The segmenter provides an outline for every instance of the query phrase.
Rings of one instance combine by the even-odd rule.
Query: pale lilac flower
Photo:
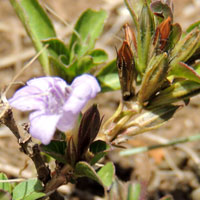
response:
[[[34,111],[29,114],[30,126],[30,134],[34,137],[40,140],[44,144],[49,144],[55,132],[56,128],[61,131],[66,131],[72,129],[77,119],[80,112],[87,102],[89,100],[95,97],[98,92],[100,91],[100,87],[96,79],[92,76],[88,74],[84,74],[75,78],[70,86],[62,79],[58,77],[42,77],[33,79],[28,81],[27,85],[18,90],[14,95],[9,101],[10,105],[13,107],[23,111]]]

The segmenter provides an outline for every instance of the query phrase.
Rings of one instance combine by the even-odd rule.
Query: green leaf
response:
[[[90,153],[91,151],[94,155],[95,154],[93,158],[91,159],[90,164],[93,165],[97,162],[103,157],[107,154],[107,153],[106,149],[107,150],[110,148],[108,144],[104,141],[100,140],[98,140],[94,142],[90,145]]]
[[[78,59],[78,58],[74,60],[74,62],[68,66],[65,67],[65,77],[64,75],[66,81],[70,82],[72,81],[74,77],[84,73],[89,73],[92,68],[105,61],[106,61],[107,57],[107,55],[103,50],[97,49],[88,53],[88,55],[83,56]]]
[[[98,73],[97,76],[98,77],[104,76],[108,74],[116,74],[114,73],[118,74],[117,64],[116,63],[116,59],[113,60],[103,67],[101,69]]]
[[[94,165],[96,163],[108,153],[105,151],[101,151],[103,152],[100,152],[94,155],[94,156],[90,161],[90,165]]]
[[[75,167],[75,175],[78,177],[84,177],[84,176],[94,180],[99,183],[103,186],[103,182],[102,181],[98,175],[92,167],[86,162],[80,161],[82,162],[78,162]]]
[[[101,85],[102,90],[100,91],[103,92],[112,91],[119,90],[120,88],[120,84],[118,74],[112,73],[114,74],[109,74],[104,76],[98,77],[97,77]]]
[[[153,33],[154,35],[155,27],[154,18],[152,12],[151,13],[149,6],[146,4],[148,3],[144,3],[141,13],[140,17],[139,17],[141,36],[141,45],[142,43],[141,53],[138,52],[138,56],[139,54],[141,58],[138,58],[142,61],[139,63],[143,62],[142,66],[146,66],[149,58],[149,51],[150,45],[152,38]],[[142,69],[142,71],[144,70],[146,69]],[[139,52],[139,49],[138,50]]]
[[[109,145],[104,141],[100,140],[97,140],[93,142],[90,146],[90,152],[94,153],[92,154],[97,154],[98,153],[109,149]]]
[[[52,24],[48,17],[41,6],[39,4],[37,0],[20,0],[22,1],[16,0],[10,0],[11,3],[16,12],[24,26],[27,32],[31,39],[36,50],[36,51],[40,51],[42,49],[43,45],[41,41],[41,40],[46,39],[52,37],[56,37],[56,33],[55,32]],[[47,52],[45,49],[42,54],[41,54],[39,58],[40,62],[43,67],[45,72],[49,75],[49,64]]]
[[[127,200],[140,200],[141,187],[142,186],[138,183],[134,184],[129,184],[128,191]]]
[[[42,41],[44,45],[45,44],[48,44],[48,48],[47,48],[49,55],[55,58],[59,59],[59,61],[63,61],[63,64],[68,65],[69,63],[69,51],[66,46],[63,42],[63,41],[60,40],[56,38],[50,38],[52,39],[47,39]],[[64,58],[62,57],[62,59],[59,57],[63,56],[64,56]]]
[[[89,71],[94,65],[95,67],[95,64],[93,62],[93,58],[91,56],[87,55],[87,56],[82,57],[79,59],[78,60],[75,70],[76,76],[84,73]],[[69,70],[71,70],[72,66],[69,66]]]
[[[186,36],[181,38],[175,46],[170,53],[170,60],[171,60],[170,64],[171,68],[175,68],[178,63],[181,62],[187,62],[194,53],[195,55],[196,50],[199,48],[200,42],[199,43],[200,37],[200,31],[198,30],[194,30],[186,35]]]
[[[103,50],[99,49],[96,49],[94,50],[90,52],[89,52],[88,56],[89,55],[92,57],[94,65],[95,64],[100,64],[104,62],[108,59],[108,57],[107,53]]]
[[[73,33],[71,38],[69,47],[71,55],[71,60],[73,60],[73,56],[75,55],[79,58],[85,54],[85,53],[93,48],[96,40],[100,35],[103,29],[104,22],[107,17],[107,13],[106,12],[102,10],[98,11],[94,11],[90,9],[88,9],[81,15],[77,22],[75,26],[75,32]]]
[[[22,182],[15,187],[13,191],[13,200],[34,200],[44,196],[46,195],[40,191],[44,190],[43,189],[42,185],[40,181],[36,179],[30,179],[27,181]]]
[[[50,73],[54,75],[54,76],[58,76],[62,78],[68,82],[69,84],[75,75],[75,73],[71,74],[68,70],[67,66],[62,62],[58,59],[54,57],[50,56],[49,57],[50,69]]]
[[[187,28],[186,33],[188,33],[195,29],[196,28],[200,30],[200,21],[198,21],[192,24]]]
[[[110,187],[112,183],[114,178],[115,170],[114,166],[112,162],[109,162],[101,168],[97,173],[99,177],[103,183],[104,186],[109,187]]]
[[[129,123],[127,123],[127,127],[133,126],[135,124],[139,124],[140,127],[136,127],[132,129],[132,131],[127,135],[130,136],[137,135],[137,134],[151,130],[152,130],[159,127],[164,124],[167,120],[169,120],[180,106],[167,105],[161,106],[157,106],[155,103],[152,107],[151,104],[144,113],[137,117]],[[119,139],[120,141],[120,136]]]
[[[150,103],[150,106],[157,106],[169,104],[174,103],[181,100],[186,100],[193,96],[198,94],[199,92],[200,94],[200,84],[196,82],[192,81],[183,81],[172,84],[170,87],[169,87],[164,90],[162,90],[158,96],[153,99]]]
[[[76,75],[75,71],[70,70],[68,65],[69,63],[69,51],[65,44],[60,40],[56,38],[50,38],[52,39],[42,40],[43,44],[48,44],[48,49],[47,47],[49,59],[50,65],[50,71],[52,75],[57,76],[58,76],[64,79],[68,82],[72,82],[71,81]]]
[[[182,34],[182,30],[181,26],[177,23],[173,24],[171,26],[171,32],[169,36],[168,43],[168,48],[166,49],[170,49],[174,48],[174,47],[180,39]]]
[[[116,60],[114,60],[112,61],[103,67],[101,69],[96,76],[100,83],[101,84],[102,92],[118,90],[120,89],[120,84],[119,79],[118,72],[116,64]]]
[[[170,70],[170,75],[171,75],[175,78],[183,78],[200,83],[200,76],[193,68],[186,64],[182,62],[179,62],[177,65]]]
[[[156,1],[152,3],[151,4],[151,8],[152,12],[157,14],[158,17],[158,15],[163,17],[163,19],[167,19],[169,15],[170,16],[172,20],[173,18],[173,14],[171,9],[168,5],[163,3],[160,1]]]
[[[11,193],[11,184],[9,183],[0,183],[0,189],[2,189],[3,190]],[[7,176],[3,173],[0,173],[0,180],[8,180]]]
[[[159,91],[163,84],[167,75],[168,69],[169,67],[167,57],[167,53],[163,53],[152,57],[150,61],[143,77],[140,90],[138,96],[138,101],[142,104],[150,99],[155,93]]]
[[[50,143],[51,144],[45,145],[41,144],[41,146],[40,146],[42,151],[49,155],[58,161],[64,163],[66,163],[65,157],[66,143],[65,141],[52,140]]]

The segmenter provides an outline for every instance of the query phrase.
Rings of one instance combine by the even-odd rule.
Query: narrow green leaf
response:
[[[153,15],[147,3],[144,3],[144,5],[142,9],[141,14],[139,19],[141,32],[142,51],[141,56],[142,56],[141,60],[144,64],[142,65],[147,66],[147,64],[149,56],[149,52],[150,44],[152,39],[152,35],[154,34],[155,29],[155,25]]]
[[[37,52],[41,50],[43,46],[41,42],[41,40],[46,39],[52,37],[56,37],[56,33],[55,32],[52,24],[48,17],[41,6],[39,4],[37,0],[20,0],[22,1],[16,0],[10,0],[11,3],[16,12],[24,26],[33,43],[34,46]],[[45,72],[49,75],[49,64],[48,57],[46,49],[40,56],[39,58],[40,62],[43,67]]]
[[[78,177],[83,177],[85,176],[89,178],[94,180],[99,183],[103,186],[103,182],[102,181],[98,175],[92,167],[86,162],[80,161],[82,162],[78,162],[75,167],[75,175]]]
[[[169,74],[173,76],[175,78],[184,78],[188,80],[193,81],[200,83],[200,76],[193,68],[186,64],[182,62],[179,62],[176,66],[171,69]]]
[[[100,64],[104,62],[108,59],[108,57],[107,53],[103,50],[99,49],[96,49],[94,50],[90,52],[89,52],[88,56],[89,55],[92,57],[94,65],[95,64]]]
[[[195,141],[200,140],[200,134],[195,134],[197,135],[194,135],[187,137],[180,138],[172,140],[168,141],[170,142],[165,143],[152,145],[148,146],[144,146],[140,147],[131,148],[124,150],[120,151],[119,155],[122,156],[128,156],[140,153],[143,153],[148,151],[153,150],[160,148],[172,147],[173,146],[179,144],[188,143],[186,142],[191,142]]]
[[[129,184],[128,191],[127,200],[140,200],[141,186],[139,183],[134,183],[136,184]]]
[[[171,32],[169,36],[168,42],[168,46],[167,49],[171,49],[174,48],[174,47],[180,39],[182,34],[182,30],[181,26],[177,23],[173,24],[171,26]]]
[[[154,106],[150,106],[146,108],[149,110],[147,110],[142,114],[133,120],[131,122],[127,123],[125,127],[133,127],[131,132],[127,134],[130,136],[136,135],[140,133],[155,129],[162,125],[169,120],[180,106],[166,105],[157,107],[155,104]],[[136,126],[134,127],[135,123],[136,124],[140,125],[138,127]],[[120,136],[118,139],[120,140]]]
[[[84,55],[87,51],[91,50],[94,47],[95,41],[100,35],[103,29],[104,22],[107,17],[107,13],[106,12],[102,10],[98,11],[94,11],[90,9],[88,9],[81,15],[77,22],[75,26],[75,31],[72,35],[70,42],[69,48],[71,53],[71,60],[73,60],[73,55],[75,55],[79,58]]]
[[[103,183],[104,186],[109,187],[110,187],[112,183],[114,178],[115,170],[114,166],[112,162],[109,162],[101,168],[97,173],[99,177]]]
[[[171,52],[170,54],[170,58],[171,62],[170,63],[170,67],[171,69],[176,68],[176,65],[180,62],[187,62],[190,58],[196,51],[199,48],[200,44],[199,40],[200,38],[200,30],[195,30],[189,33],[184,37],[180,39],[178,43],[176,44],[174,48]]]
[[[10,193],[11,193],[11,184],[9,183],[0,183],[0,189],[1,189]],[[0,180],[8,180],[7,176],[3,173],[0,173]]]
[[[150,107],[157,106],[159,106],[174,103],[181,100],[186,100],[195,95],[199,94],[200,92],[200,83],[199,83],[192,81],[182,81],[173,84],[169,87],[164,90],[162,90],[158,96],[153,99],[150,103]]]
[[[187,28],[186,33],[188,33],[195,29],[196,28],[200,30],[200,21],[198,21],[192,24]]]
[[[42,185],[40,181],[36,179],[28,179],[30,180],[19,183],[14,189],[13,192],[13,200],[34,200],[41,197],[45,196],[45,194],[40,192],[44,189],[43,188]]]
[[[158,92],[164,82],[166,78],[168,69],[169,67],[167,57],[167,53],[163,53],[156,56],[152,57],[146,70],[142,80],[141,88],[138,95],[138,101],[142,104],[147,101],[157,92]]]

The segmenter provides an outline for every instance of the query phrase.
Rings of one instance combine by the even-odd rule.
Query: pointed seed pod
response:
[[[71,136],[68,141],[67,148],[67,153],[66,151],[67,157],[67,161],[70,165],[74,166],[77,161],[78,157],[77,156],[77,151],[76,146],[73,139],[73,136]]]
[[[127,22],[123,27],[124,29],[125,35],[125,39],[129,45],[130,46],[131,46],[132,42],[135,48],[136,51],[137,49],[137,44],[135,34],[133,30],[129,25]]]
[[[159,41],[158,43],[158,47],[162,52],[166,46],[171,30],[171,22],[172,20],[170,16],[162,22],[156,29],[155,36],[154,35],[154,40],[153,44],[155,45],[157,41]]]
[[[78,143],[77,148],[78,160],[81,160],[89,147],[89,146],[93,141],[96,137],[100,128],[101,122],[100,115],[98,110],[97,105],[94,105],[90,107],[84,114],[81,121],[78,134]]]
[[[133,54],[131,50],[131,48],[128,42],[128,41],[125,40],[117,53],[117,63],[119,78],[122,92],[123,100],[129,100],[134,96],[135,92],[135,90],[133,86],[133,82],[136,76],[135,66],[134,61]]]

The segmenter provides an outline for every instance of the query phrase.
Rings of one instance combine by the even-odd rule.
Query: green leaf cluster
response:
[[[45,196],[45,193],[41,192],[43,189],[43,187],[40,181],[36,179],[30,179],[26,181],[24,181],[16,185],[16,186],[10,183],[6,175],[2,173],[0,173],[0,180],[2,181],[0,184],[0,199],[3,200],[11,200],[9,199],[18,200],[33,200],[38,199]],[[3,182],[4,181],[6,182]]]
[[[41,64],[46,74],[49,75],[59,76],[66,80],[69,84],[76,76],[86,73],[94,73],[97,67],[103,64],[107,61],[108,57],[107,53],[103,50],[94,48],[96,41],[102,32],[105,21],[107,17],[107,13],[102,10],[96,11],[89,9],[82,13],[75,25],[69,44],[66,44],[61,40],[56,37],[56,33],[52,24],[46,13],[40,5],[37,0],[24,0],[20,1],[16,0],[10,0],[11,3],[23,24],[27,32],[30,37],[37,52],[38,52],[47,44],[47,49],[43,51],[39,58]],[[102,67],[104,69],[97,73],[97,77],[102,87],[102,91],[119,90],[119,82],[115,63],[112,63]],[[107,67],[111,67],[110,72],[105,74],[104,72]]]

